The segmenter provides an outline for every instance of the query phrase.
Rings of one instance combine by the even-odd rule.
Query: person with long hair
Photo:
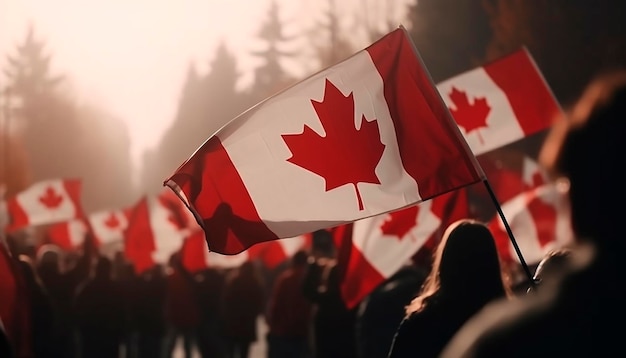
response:
[[[418,296],[407,306],[405,319],[401,323],[394,338],[388,357],[392,358],[409,357],[437,357],[448,341],[465,322],[492,300],[510,296],[510,291],[504,279],[494,239],[488,228],[482,223],[468,219],[463,219],[452,224],[447,228],[435,252],[432,268]]]

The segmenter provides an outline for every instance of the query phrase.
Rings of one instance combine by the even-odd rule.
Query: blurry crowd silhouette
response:
[[[484,223],[468,219],[449,225],[432,257],[415,257],[413,262],[385,281],[355,309],[347,310],[339,290],[342,274],[330,232],[315,232],[311,252],[298,251],[287,264],[272,272],[251,261],[233,269],[209,269],[193,274],[185,270],[178,254],[173,255],[166,267],[158,266],[138,276],[120,254],[113,260],[99,256],[88,239],[81,255],[63,256],[52,248],[42,248],[36,253],[20,255],[18,260],[29,287],[33,357],[170,357],[177,339],[182,341],[186,358],[197,348],[202,357],[249,358],[251,344],[261,339],[267,340],[268,358],[297,357],[321,358],[434,357],[624,356],[621,327],[626,321],[626,266],[623,262],[626,246],[620,225],[625,213],[626,151],[626,73],[614,73],[594,80],[570,113],[555,124],[540,153],[540,163],[557,178],[568,180],[575,242],[572,246],[548,254],[538,267],[529,290],[514,289],[501,266],[493,236]],[[263,316],[268,326],[267,336],[260,338],[256,321]],[[4,349],[9,349],[7,339],[4,335]]]

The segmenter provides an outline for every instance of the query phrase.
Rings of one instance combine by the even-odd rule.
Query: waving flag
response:
[[[67,251],[73,251],[83,244],[89,229],[83,220],[78,219],[67,221],[54,224],[48,227],[46,231],[47,240],[51,243]]]
[[[439,83],[437,87],[475,155],[479,155],[536,133],[549,127],[560,112],[560,108],[529,53],[523,49],[478,68]]]
[[[10,222],[6,230],[10,232],[30,226],[49,224],[65,221],[81,217],[82,215],[81,200],[81,184],[80,180],[71,179],[63,180],[54,180],[42,181],[32,185],[24,191],[19,193],[14,197],[9,199],[7,203],[7,208],[10,218]]]
[[[386,279],[390,277],[406,264],[416,252],[422,248],[429,240],[438,240],[448,225],[457,220],[468,217],[469,213],[467,198],[464,189],[443,195],[426,202],[400,210],[357,221],[352,224],[352,230],[344,231],[351,237],[344,237],[340,244],[340,252],[350,251],[349,255],[340,255],[338,264],[345,269],[345,274],[341,287],[341,291],[344,301],[349,308],[356,306],[361,300]]]
[[[573,236],[570,220],[569,201],[567,195],[560,190],[558,185],[552,183],[539,186],[524,192],[503,204],[502,209],[525,260],[530,264],[537,263],[552,249],[562,247],[571,243]],[[489,224],[490,228],[495,238],[501,258],[508,262],[516,262],[517,257],[500,218],[496,215]]]
[[[130,212],[128,226],[124,233],[125,254],[135,266],[135,270],[139,273],[151,267],[156,263],[166,263],[172,254],[180,250],[184,239],[195,231],[201,230],[187,209],[180,210],[181,202],[175,197],[176,201],[172,201],[170,195],[175,196],[170,192],[166,194],[161,193],[160,195],[143,197]]]
[[[166,182],[187,204],[203,227],[210,250],[226,254],[236,254],[259,242],[292,237],[406,207],[481,180],[481,173],[476,168],[474,158],[428,74],[420,62],[404,29],[397,29],[346,60],[321,72],[262,102],[233,120],[206,141]]]
[[[104,245],[124,240],[124,232],[128,226],[130,211],[128,210],[105,210],[93,213],[88,216],[88,219],[95,238],[99,245]]]

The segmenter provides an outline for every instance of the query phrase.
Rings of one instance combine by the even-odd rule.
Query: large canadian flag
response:
[[[507,56],[439,83],[437,87],[475,155],[479,155],[511,143],[550,127],[560,112],[560,108],[539,70],[527,50],[522,49]]]
[[[259,242],[292,237],[406,207],[481,180],[482,176],[473,156],[428,74],[422,65],[404,29],[400,28],[342,62],[318,73],[257,105],[233,120],[208,139],[166,182],[187,204],[203,227],[210,250],[226,254],[236,254]]]
[[[469,213],[466,191],[459,190],[407,208],[378,216],[357,221],[352,224],[352,230],[347,230],[348,237],[344,237],[340,244],[340,252],[350,251],[350,254],[340,254],[338,264],[344,267],[345,275],[341,285],[341,292],[345,303],[350,309],[356,305],[374,289],[386,279],[393,275],[404,265],[429,241],[434,240],[438,241],[448,225],[457,220],[468,217]]]
[[[7,229],[10,232],[30,226],[49,224],[60,222],[82,217],[81,196],[81,181],[74,179],[58,180],[52,180],[42,181],[34,184],[7,201],[7,208],[10,219]]]
[[[502,209],[505,216],[525,261],[530,264],[538,263],[550,250],[562,247],[572,243],[573,233],[571,226],[570,208],[568,197],[561,188],[559,184],[550,183],[533,188],[520,194],[502,205]],[[496,216],[490,221],[489,225],[495,238],[501,258],[507,262],[519,262],[506,230],[500,218]]]

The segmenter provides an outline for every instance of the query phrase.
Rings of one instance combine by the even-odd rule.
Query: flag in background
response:
[[[562,110],[529,53],[524,48],[509,55],[439,83],[437,87],[474,154],[479,155],[506,145],[546,129],[550,127]]]
[[[6,230],[10,232],[30,226],[49,224],[75,219],[83,216],[81,201],[81,181],[77,179],[57,179],[37,182],[15,196],[7,200],[7,209],[10,219],[9,223]]]
[[[67,221],[53,224],[48,227],[46,231],[46,236],[49,243],[53,244],[66,251],[71,251],[75,250],[83,244],[89,229],[83,220],[79,219]]]
[[[404,29],[397,29],[346,60],[321,72],[262,102],[233,120],[205,142],[165,183],[185,201],[202,224],[210,250],[226,254],[236,254],[259,242],[294,236],[403,208],[482,180],[474,158],[412,46]]]
[[[438,242],[444,230],[452,223],[457,220],[468,217],[469,211],[466,190],[459,190],[407,208],[354,222],[351,230],[338,231],[349,235],[340,240],[339,251],[344,253],[339,255],[338,264],[346,274],[341,284],[341,293],[345,303],[350,309],[355,306],[374,289],[386,279],[390,277],[410,261],[413,256],[429,241],[434,240]],[[346,249],[350,254],[345,254]]]
[[[503,204],[502,209],[513,234],[526,262],[530,264],[538,263],[550,250],[562,247],[573,242],[573,233],[570,220],[569,201],[567,195],[559,189],[559,185],[554,182],[529,189]],[[489,222],[489,227],[494,235],[500,256],[506,262],[519,262],[506,230],[498,215]]]
[[[124,232],[129,224],[129,220],[130,210],[102,210],[88,215],[88,219],[95,238],[99,245],[104,245],[120,241],[122,241],[124,237]]]

